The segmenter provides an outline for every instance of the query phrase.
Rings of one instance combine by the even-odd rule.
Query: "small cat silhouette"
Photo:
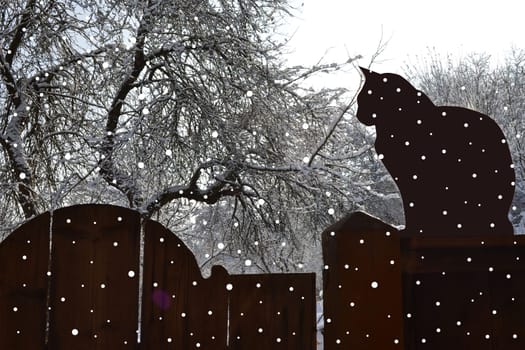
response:
[[[462,107],[435,106],[428,97],[399,75],[386,73],[380,74],[361,67],[365,82],[358,96],[357,120],[369,126],[374,125],[376,130],[375,149],[386,168],[394,179],[401,194],[405,215],[405,234],[455,235],[513,234],[513,228],[508,218],[508,212],[513,198],[515,186],[515,175],[507,141],[498,125],[486,115]]]

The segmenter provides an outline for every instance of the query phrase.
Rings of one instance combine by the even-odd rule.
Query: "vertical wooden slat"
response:
[[[222,349],[226,349],[228,306],[226,292],[226,271],[221,268],[213,268],[211,277],[203,280],[200,270],[192,253],[175,235],[158,223],[149,220],[145,227],[144,268],[144,281],[142,305],[142,340],[141,345],[143,349]]]
[[[49,222],[50,216],[47,212],[33,219],[16,230],[0,244],[0,349],[40,350],[45,348],[46,316],[46,298],[48,286],[46,274],[48,269],[49,247]]]
[[[492,315],[495,348],[505,350],[520,350],[525,349],[525,265],[521,260],[513,260],[516,268],[505,271],[496,271],[488,277],[490,281],[491,311],[495,310],[496,314]],[[509,258],[513,259],[521,255],[522,259],[525,259],[525,248],[522,254],[509,254]]]
[[[325,350],[336,349],[403,349],[404,343],[403,316],[400,252],[400,243],[397,230],[374,218],[358,212],[348,216],[323,232],[323,258],[326,266],[323,271],[324,289],[324,346]]]
[[[84,205],[66,208],[56,211],[53,218],[52,267],[50,345],[51,349],[129,349],[134,347],[136,343],[138,299],[140,224],[139,214],[126,208],[104,205]]]
[[[265,349],[312,350],[316,348],[315,343],[316,330],[315,325],[315,274],[262,274],[258,275],[234,275],[229,278],[231,289],[229,293],[230,316],[229,349],[240,349],[261,350]]]
[[[489,263],[494,270],[488,272],[489,278],[489,294],[491,302],[490,306],[493,330],[493,343],[496,349],[512,350],[525,349],[525,236],[522,235],[503,239],[504,245],[492,248],[498,256],[493,263]]]

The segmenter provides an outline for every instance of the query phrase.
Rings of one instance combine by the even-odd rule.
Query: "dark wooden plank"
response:
[[[131,349],[136,345],[138,322],[138,299],[140,220],[139,214],[126,208],[104,205],[81,205],[58,210],[53,215],[52,260],[52,281],[50,301],[51,306],[50,341],[50,349]]]
[[[259,274],[257,275],[234,275],[229,278],[230,288],[229,296],[230,314],[229,349],[288,349],[307,350],[316,348],[315,309],[315,274]]]
[[[0,244],[0,349],[13,349],[28,350],[45,349],[46,323],[46,309],[48,282],[46,275],[48,269],[49,251],[49,222],[50,216],[47,212],[33,219],[16,230]]]
[[[226,283],[227,274],[225,270],[217,267],[212,270],[212,275],[207,279],[203,279],[200,270],[192,253],[175,235],[158,223],[149,220],[145,225],[144,270],[144,280],[142,308],[142,338],[141,345],[143,349],[191,349],[195,348],[212,349],[225,349],[227,340],[227,327],[228,309]]]
[[[501,237],[495,236],[459,237],[451,236],[437,239],[432,237],[420,237],[402,241],[402,248],[404,275],[404,291],[405,313],[412,316],[406,319],[406,329],[407,349],[422,349],[467,348],[504,350],[525,348],[525,343],[521,334],[525,329],[525,266],[523,262],[525,258],[525,242],[522,237]]]
[[[407,239],[403,239],[401,244],[403,253],[403,269],[410,272],[441,272],[450,269],[457,271],[484,271],[490,268],[502,270],[517,270],[521,269],[520,265],[515,263],[517,257],[522,256],[525,260],[525,237],[494,236],[462,237],[451,236],[438,238],[428,237],[422,237]]]
[[[363,213],[353,213],[329,228],[323,234],[323,258],[326,266],[323,272],[324,288],[324,349],[402,349],[404,345],[400,244],[397,230]]]
[[[515,260],[515,264],[520,266],[520,269],[512,272],[502,271],[495,271],[489,274],[489,279],[490,313],[488,317],[492,319],[492,336],[494,349],[503,350],[520,350],[525,349],[525,264],[521,261]]]
[[[459,273],[449,272],[444,275],[440,273],[430,273],[409,275],[405,280],[405,290],[412,292],[405,294],[406,340],[408,349],[492,349],[492,339],[484,339],[487,334],[492,335],[490,320],[490,302],[487,273]]]
[[[440,247],[440,249],[457,247],[462,248],[466,248],[470,247],[477,248],[482,246],[487,247],[496,247],[525,246],[525,235],[487,235],[467,236],[447,235],[443,234],[442,236],[425,236],[423,235],[414,237],[414,236],[403,238],[403,245],[408,249],[415,249]]]

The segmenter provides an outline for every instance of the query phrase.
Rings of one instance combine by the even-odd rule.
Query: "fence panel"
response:
[[[48,281],[47,275],[49,256],[49,220],[51,216],[47,213],[39,216],[18,228],[0,244],[0,349],[20,350],[35,349],[41,349],[45,348]]]
[[[161,225],[149,220],[146,224],[144,256],[144,278],[142,314],[142,349],[191,349],[195,348],[212,349],[225,349],[227,345],[227,330],[228,306],[226,292],[226,271],[221,268],[213,268],[211,278],[204,279],[193,255],[183,242]]]
[[[180,239],[158,223],[148,220],[144,224],[144,247],[141,253],[141,219],[138,213],[126,208],[104,205],[82,205],[62,209],[37,217],[11,234],[0,246],[0,348],[31,350],[51,349],[55,350],[68,349],[193,349],[266,349],[313,350],[315,346],[315,274],[228,275],[225,268],[214,266],[210,278],[203,278],[193,254]]]
[[[51,308],[49,345],[51,349],[132,349],[136,343],[138,320],[138,303],[139,239],[140,219],[138,213],[120,207],[95,205],[86,205],[61,209],[55,212],[53,218],[52,265],[52,282],[50,299]]]
[[[407,238],[402,240],[402,249],[404,272],[404,306],[406,314],[411,314],[411,318],[407,319],[406,338],[410,349],[468,349],[472,348],[481,349],[516,350],[525,348],[525,258],[525,237],[515,236],[493,236],[488,235],[477,237],[449,237],[437,238],[427,237]]]
[[[525,236],[502,235],[464,236],[451,235],[431,236],[408,236],[365,214],[355,212],[323,232],[323,253],[326,266],[324,272],[325,350],[344,346],[355,350],[395,348],[409,350],[477,349],[508,350],[525,349]]]
[[[248,349],[252,350],[283,349],[312,350],[316,348],[315,309],[315,274],[257,274],[253,275],[234,275],[229,277],[229,291],[230,320],[229,341],[230,349]]]

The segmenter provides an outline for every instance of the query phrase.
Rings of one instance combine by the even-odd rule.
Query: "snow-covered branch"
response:
[[[115,143],[114,138],[121,114],[123,105],[135,82],[139,77],[146,64],[144,50],[144,46],[150,23],[149,7],[151,6],[151,1],[149,0],[136,34],[136,43],[131,68],[120,85],[114,97],[107,115],[106,128],[106,132],[101,149],[102,158],[100,162],[100,173],[109,184],[116,187],[124,193],[128,199],[131,206],[135,207],[139,206],[142,201],[142,195],[140,190],[132,177],[117,168],[114,159],[114,151]]]
[[[26,218],[32,217],[38,213],[33,199],[33,195],[31,187],[32,176],[32,172],[28,164],[27,157],[24,150],[24,143],[21,136],[23,125],[27,119],[27,115],[31,107],[27,103],[25,93],[26,95],[27,86],[24,81],[20,82],[16,81],[11,68],[13,60],[20,45],[27,27],[30,21],[32,8],[34,7],[35,1],[29,1],[21,16],[20,20],[16,28],[15,33],[6,54],[0,48],[0,75],[8,93],[9,97],[6,107],[6,111],[8,120],[7,125],[0,136],[0,140],[8,156],[13,172],[14,181],[18,182],[19,202]]]

